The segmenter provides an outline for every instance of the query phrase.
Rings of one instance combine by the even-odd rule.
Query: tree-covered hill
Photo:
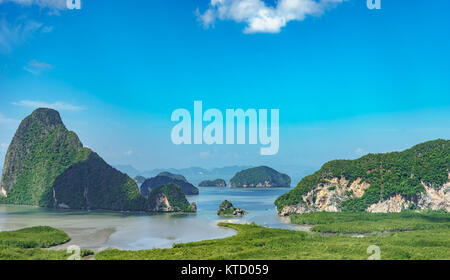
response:
[[[67,130],[62,121],[58,112],[51,109],[41,108],[36,110],[22,121],[7,151],[0,187],[2,196],[0,200],[2,203],[61,208],[119,210],[146,210],[146,200],[139,192],[136,183],[126,175],[116,170],[110,166],[94,152],[84,147],[74,132]]]
[[[149,207],[150,211],[157,212],[196,212],[196,203],[189,204],[180,186],[173,183],[169,183],[151,190],[148,197],[149,201]]]
[[[328,189],[331,193],[337,185],[330,185],[332,178],[345,179],[346,187],[350,187],[357,180],[370,185],[360,197],[355,196],[349,189],[347,194],[342,196],[342,201],[338,206],[338,210],[349,211],[365,211],[369,206],[397,195],[408,201],[410,208],[417,207],[419,196],[425,192],[425,186],[439,190],[449,180],[450,160],[450,140],[436,140],[420,144],[402,152],[394,152],[382,154],[370,154],[355,160],[335,160],[327,163],[317,172],[302,179],[294,189],[278,198],[275,203],[279,212],[286,206],[298,206],[311,211],[318,210],[312,208],[317,198],[313,190],[329,185]],[[312,199],[305,201],[304,197],[312,193]]]
[[[280,173],[272,168],[265,166],[261,166],[240,171],[230,180],[230,188],[255,188],[286,187],[290,187],[291,180],[289,176],[285,174]]]
[[[227,185],[225,180],[221,179],[217,179],[213,180],[205,180],[199,183],[199,187],[226,187]]]
[[[166,184],[173,183],[180,186],[185,195],[195,195],[199,194],[199,190],[195,186],[190,183],[181,175],[174,174],[165,172],[153,177],[148,179],[144,181],[140,188],[141,195],[148,197],[151,190],[159,187]]]

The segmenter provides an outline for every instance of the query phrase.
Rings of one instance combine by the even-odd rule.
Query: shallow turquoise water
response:
[[[288,191],[290,189],[240,189],[218,188],[200,188],[200,195],[187,197],[190,202],[197,202],[198,212],[194,214],[165,214],[151,215],[143,213],[118,213],[99,211],[57,210],[23,206],[14,206],[0,205],[0,230],[11,230],[38,225],[46,225],[65,230],[72,238],[71,245],[77,245],[84,248],[97,250],[110,247],[131,250],[158,248],[169,248],[175,243],[188,242],[232,236],[234,232],[230,230],[219,228],[216,224],[221,221],[240,222],[254,222],[258,224],[276,228],[282,228],[293,229],[293,227],[277,216],[273,202],[280,195]],[[215,214],[221,202],[225,199],[229,200],[237,207],[247,210],[249,214],[241,218],[221,218]]]

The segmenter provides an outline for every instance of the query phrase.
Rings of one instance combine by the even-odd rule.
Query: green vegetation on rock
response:
[[[199,187],[226,187],[227,185],[225,180],[221,179],[218,179],[214,180],[205,180],[199,183]]]
[[[199,190],[195,186],[188,182],[186,180],[183,176],[169,173],[167,172],[163,172],[156,176],[146,180],[140,187],[140,191],[143,196],[148,197],[151,190],[152,190],[166,184],[173,183],[180,186],[185,195],[195,195],[199,194]]]
[[[217,215],[222,216],[228,216],[239,217],[243,216],[248,213],[242,209],[234,207],[232,203],[230,201],[226,200],[224,201],[223,201],[219,207],[217,214]]]
[[[178,180],[186,182],[188,182],[186,178],[183,175],[179,174],[175,174],[165,171],[166,172],[162,172],[157,175],[158,176],[163,176],[168,177],[172,179]]]
[[[265,188],[276,187],[290,187],[291,180],[289,176],[285,174],[280,173],[273,169],[269,167],[265,166],[261,166],[240,171],[230,180],[230,188]]]
[[[317,172],[302,179],[294,189],[278,198],[275,203],[279,212],[283,207],[305,203],[301,197],[326,180],[334,178],[344,178],[349,181],[348,186],[358,178],[371,185],[361,197],[354,197],[342,202],[340,208],[344,211],[352,211],[359,212],[364,211],[371,205],[398,194],[409,200],[415,200],[419,194],[425,191],[422,183],[437,189],[444,185],[448,180],[450,168],[450,140],[434,140],[417,145],[405,151],[380,154],[369,154],[355,160],[335,160],[327,163]]]
[[[150,211],[159,212],[196,212],[196,207],[195,203],[190,204],[186,198],[180,186],[173,183],[169,183],[154,189],[150,193],[148,198],[149,202],[149,207]]]
[[[11,204],[31,205],[45,207],[81,209],[128,210],[142,211],[146,210],[146,199],[140,195],[137,185],[131,178],[111,167],[95,153],[84,147],[75,133],[67,130],[62,121],[58,112],[54,110],[41,108],[36,110],[22,121],[8,149],[2,174],[1,189],[7,196],[2,198],[0,202]]]

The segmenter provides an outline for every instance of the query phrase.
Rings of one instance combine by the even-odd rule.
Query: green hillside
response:
[[[58,112],[54,110],[42,108],[36,110],[22,121],[8,149],[2,174],[2,179],[0,186],[7,196],[0,199],[2,203],[40,206],[45,207],[83,209],[124,210],[145,210],[146,202],[145,198],[140,195],[136,183],[126,175],[114,169],[105,162],[96,154],[83,146],[75,133],[67,130],[62,121]]]
[[[302,179],[294,189],[278,198],[275,203],[279,211],[285,206],[303,204],[302,195],[306,194],[319,184],[324,183],[325,179],[338,178],[342,177],[350,181],[349,186],[356,178],[362,178],[362,181],[369,183],[370,187],[365,192],[363,196],[358,198],[351,198],[340,204],[343,211],[364,211],[369,206],[383,199],[387,199],[395,194],[399,194],[410,200],[416,199],[419,194],[425,191],[422,182],[437,189],[447,182],[450,168],[450,140],[436,140],[420,144],[402,152],[396,152],[381,154],[370,154],[355,160],[335,160],[327,163],[317,172]]]

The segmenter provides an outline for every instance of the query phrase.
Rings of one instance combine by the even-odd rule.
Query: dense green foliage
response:
[[[370,184],[370,188],[366,190],[362,197],[348,199],[342,203],[341,208],[345,211],[364,211],[369,206],[383,199],[387,199],[395,194],[399,194],[408,199],[415,199],[419,193],[424,192],[422,182],[435,188],[441,187],[448,179],[448,173],[450,169],[450,140],[436,140],[417,145],[405,151],[382,154],[369,154],[356,160],[337,160],[328,162],[317,172],[302,179],[294,189],[278,198],[275,203],[279,211],[285,206],[303,203],[302,197],[318,184],[327,179],[342,177],[350,181],[349,186],[357,177]]]
[[[147,200],[139,192],[135,181],[128,177],[127,175],[117,171],[107,164],[95,153],[91,153],[87,160],[72,166],[62,174],[55,180],[54,189],[56,199],[65,203],[70,209],[96,209],[122,211],[143,211],[147,210]]]
[[[226,181],[222,179],[216,179],[214,180],[205,180],[199,183],[199,187],[226,187]]]
[[[195,195],[199,194],[199,189],[190,183],[186,181],[184,177],[181,178],[176,175],[169,173],[162,173],[159,175],[148,179],[141,185],[140,190],[141,194],[148,198],[150,191],[161,186],[166,184],[173,183],[181,187],[182,191],[187,195]],[[170,174],[169,176],[165,176],[164,174]]]
[[[428,212],[420,213],[407,212],[403,213],[378,214],[368,213],[314,213],[306,215],[291,216],[300,218],[303,223],[334,227],[334,232],[352,232],[360,224],[367,229],[356,231],[366,233],[376,231],[361,238],[338,234],[334,235],[322,235],[318,233],[310,233],[298,231],[266,228],[253,224],[219,224],[220,226],[236,230],[237,234],[228,238],[181,244],[176,244],[170,249],[160,249],[133,251],[124,251],[113,249],[106,250],[95,254],[95,259],[100,260],[258,260],[267,259],[272,260],[321,259],[366,259],[370,256],[367,252],[368,246],[376,245],[381,249],[381,259],[402,259],[406,260],[419,259],[450,259],[450,231],[449,224],[450,214],[443,212]],[[69,254],[64,250],[57,251],[36,249],[67,242],[69,238],[65,233],[48,227],[36,227],[17,231],[0,233],[0,260],[13,260],[42,259],[63,260],[68,258]],[[381,227],[392,225],[401,220],[406,221],[396,228],[396,232],[377,234]],[[420,223],[428,222],[427,230],[411,230],[415,228],[420,228]],[[93,253],[87,250],[82,250],[82,257]],[[377,224],[378,228],[371,228]]]
[[[71,239],[65,232],[46,226],[35,226],[37,227],[26,228],[14,231],[8,231],[0,232],[0,260],[67,260],[71,254],[68,254],[66,250],[43,250],[40,248],[48,248],[52,246],[59,245],[67,242]],[[93,251],[82,249],[81,252],[81,257],[92,255]]]
[[[407,211],[399,213],[369,213],[363,212],[359,213],[345,212],[338,213],[322,212],[311,213],[291,216],[291,223],[297,224],[316,225],[311,228],[312,231],[320,232],[343,233],[366,233],[392,231],[405,231],[418,230],[441,229],[450,229],[450,214],[442,211],[432,211],[418,212]]]
[[[285,174],[280,173],[273,169],[269,167],[265,166],[261,166],[240,171],[230,180],[230,187],[255,187],[259,184],[265,185],[265,182],[267,182],[273,187],[290,187],[291,180],[289,176]]]
[[[21,123],[8,150],[5,162],[1,185],[7,192],[7,197],[0,200],[1,203],[32,205],[44,207],[60,207],[76,209],[92,209],[146,211],[147,201],[139,192],[136,182],[124,174],[111,167],[95,153],[84,147],[75,133],[67,130],[60,118],[59,113],[51,109],[37,109]]]
[[[325,236],[296,231],[266,228],[253,224],[249,225],[231,224],[219,224],[223,226],[238,231],[236,235],[228,238],[181,244],[176,244],[170,249],[159,249],[135,251],[107,250],[95,254],[95,258],[99,260],[264,260],[269,260],[334,259],[368,259],[367,248],[372,245],[380,246],[382,259],[450,259],[450,229],[419,231],[396,233],[381,236],[377,235],[360,238],[345,236]]]
[[[36,205],[46,207],[53,207],[51,188],[57,176],[63,172],[72,165],[86,159],[91,150],[83,148],[81,143],[75,133],[68,131],[61,121],[57,112],[47,109],[39,109],[23,120],[9,148],[6,160],[14,160],[13,164],[6,162],[2,180],[2,184],[16,180],[15,184],[7,188],[8,193],[8,197],[2,201],[6,203],[30,205]]]
[[[152,190],[150,193],[148,198],[149,202],[149,209],[152,210],[157,209],[157,201],[159,197],[163,194],[166,198],[172,208],[178,211],[186,212],[190,212],[194,211],[193,206],[189,203],[184,194],[180,186],[173,183],[168,184],[164,185]]]
[[[158,176],[164,176],[174,179],[186,182],[188,182],[186,178],[182,175],[178,174],[174,174],[169,172],[162,172],[157,175]]]
[[[14,231],[4,231],[0,232],[0,246],[14,247],[21,248],[46,248],[60,244],[68,242],[70,238],[65,232],[50,227],[44,226],[38,226],[36,227],[27,228]]]
[[[248,213],[242,209],[234,207],[232,203],[230,201],[226,200],[221,203],[217,212],[217,215],[222,216],[236,216],[240,217]]]
[[[218,215],[222,215],[222,216],[226,215],[230,215],[234,213],[235,209],[236,209],[230,201],[226,200],[220,204],[219,209],[217,213]]]

